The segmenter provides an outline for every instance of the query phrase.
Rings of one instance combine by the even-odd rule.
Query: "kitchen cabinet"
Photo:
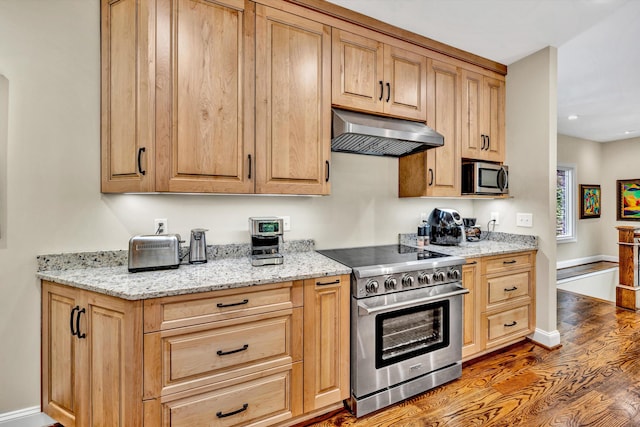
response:
[[[462,79],[462,109],[461,156],[464,158],[502,163],[505,157],[505,83],[504,78],[494,78],[475,72],[463,69],[461,73]]]
[[[139,374],[142,370],[142,303],[123,300],[104,295],[72,288],[44,281],[42,287],[42,401],[43,411],[67,427],[97,425],[122,426],[142,426],[142,378]]]
[[[426,96],[426,57],[419,53],[381,42],[371,38],[334,28],[332,35],[332,103],[337,106],[375,113],[381,113],[413,120],[426,121],[427,117]]]
[[[429,119],[428,124],[444,136],[444,146],[430,149],[423,152],[399,158],[399,197],[441,196],[460,196],[461,190],[460,126],[460,112],[459,108],[460,84],[458,69],[453,65],[443,62],[429,59],[427,70],[427,106]]]
[[[478,257],[473,259],[467,259],[465,264],[462,269],[462,282],[464,287],[469,290],[469,293],[464,295],[463,310],[463,338],[462,357],[466,358],[471,355],[478,353],[481,349],[481,330],[479,321],[482,303],[480,260]]]
[[[330,190],[331,96],[331,29],[328,25],[258,4],[256,10],[256,67],[259,71],[256,76],[256,193],[297,194],[328,194]]]
[[[349,397],[350,323],[350,280],[348,275],[304,280],[304,372],[305,386],[304,393],[304,412],[311,412]]]

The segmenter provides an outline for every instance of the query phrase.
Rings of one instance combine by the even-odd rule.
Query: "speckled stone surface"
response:
[[[275,266],[251,267],[249,256],[212,260],[205,264],[191,265],[181,265],[178,269],[133,273],[129,273],[126,265],[108,267],[42,271],[38,272],[37,276],[42,279],[131,300],[136,300],[258,285],[272,283],[351,273],[351,269],[326,257],[313,251],[284,253],[284,264]]]
[[[527,235],[522,235],[498,232],[491,232],[486,240],[475,242],[464,242],[463,244],[455,246],[427,245],[425,248],[431,251],[468,258],[512,253],[538,249],[537,236]],[[415,233],[399,234],[399,243],[411,246],[416,246],[417,235]]]

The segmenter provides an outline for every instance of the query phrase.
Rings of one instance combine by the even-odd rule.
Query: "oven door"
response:
[[[458,283],[453,283],[361,299],[352,299],[352,361],[351,366],[353,395],[358,398],[460,362],[462,355],[462,295],[469,292]]]

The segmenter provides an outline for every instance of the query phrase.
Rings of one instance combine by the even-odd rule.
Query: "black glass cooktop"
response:
[[[379,246],[373,246],[335,249],[321,250],[316,251],[349,267],[354,268],[369,266],[397,264],[420,260],[424,260],[447,257],[447,255],[404,245],[383,245]]]

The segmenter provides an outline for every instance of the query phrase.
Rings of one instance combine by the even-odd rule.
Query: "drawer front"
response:
[[[487,283],[487,297],[488,305],[496,304],[512,300],[521,297],[525,297],[530,295],[530,272],[526,271],[525,272],[486,279]]]
[[[529,330],[529,313],[530,305],[520,307],[495,314],[487,316],[488,328],[488,338],[489,342],[501,339],[501,338],[525,332]]]
[[[519,268],[524,268],[531,267],[533,263],[534,252],[526,252],[524,253],[518,253],[494,257],[490,257],[484,260],[482,264],[484,267],[483,274],[489,274],[512,270]]]
[[[214,426],[253,426],[273,424],[292,417],[292,403],[291,399],[292,379],[292,372],[290,368],[286,371],[211,392],[200,394],[163,404],[163,425],[174,427]]]

